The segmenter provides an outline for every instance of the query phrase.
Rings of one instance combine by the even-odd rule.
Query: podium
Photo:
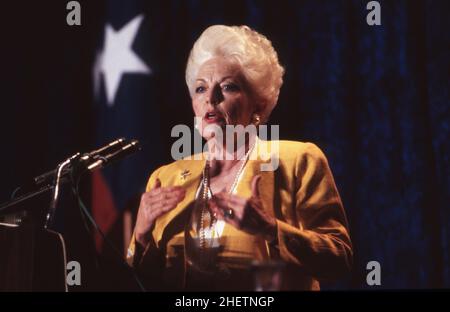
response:
[[[62,162],[54,169],[36,177],[14,191],[10,201],[0,205],[0,291],[68,291],[66,280],[66,266],[67,260],[65,243],[60,233],[51,230],[62,184],[69,184],[78,207],[79,202],[78,185],[83,174],[102,168],[142,149],[138,141],[120,138],[104,146],[91,152],[82,154],[78,152]],[[80,242],[78,236],[74,239],[68,239],[68,242],[75,241]],[[13,220],[8,222],[4,218]],[[51,199],[47,196],[52,193]],[[82,224],[86,226],[85,219]]]
[[[0,291],[67,291],[66,283],[65,252],[64,242],[60,234],[40,228],[36,227],[30,219],[19,226],[0,224]]]
[[[63,237],[59,233],[43,228],[43,213],[46,209],[39,208],[47,203],[49,192],[43,192],[31,200],[10,202],[10,213],[0,216],[0,291],[67,291],[66,280],[66,251]]]

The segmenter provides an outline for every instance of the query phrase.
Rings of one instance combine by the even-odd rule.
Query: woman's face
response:
[[[216,125],[223,129],[228,125],[243,125],[244,127],[250,124],[252,120],[252,116],[255,111],[255,106],[250,93],[251,93],[241,71],[241,66],[237,63],[221,57],[211,58],[200,67],[195,84],[192,99],[193,108],[197,121],[201,121],[197,128],[205,139],[209,139],[211,135],[210,127],[205,131],[206,126]]]

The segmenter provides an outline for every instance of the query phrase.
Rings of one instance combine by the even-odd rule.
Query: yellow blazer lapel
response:
[[[251,184],[253,177],[259,174],[261,177],[258,187],[261,199],[265,209],[270,215],[274,216],[273,202],[274,198],[274,171],[262,171],[262,168],[266,168],[271,162],[271,157],[260,152],[261,148],[266,148],[266,141],[258,141],[257,146],[251,154],[245,168],[241,178],[236,188],[235,194],[239,196],[248,198],[252,195]],[[264,239],[259,239],[236,228],[227,223],[223,229],[223,240],[232,239],[227,244],[227,257],[248,257],[249,252],[252,259],[264,259],[268,257],[268,253]]]
[[[274,171],[262,171],[261,168],[267,168],[272,161],[272,157],[269,153],[265,153],[269,147],[266,141],[263,141],[257,138],[257,143],[249,158],[248,162],[246,165],[245,169],[236,189],[236,193],[240,196],[245,197],[249,197],[252,195],[251,184],[253,177],[257,175],[261,175],[261,179],[258,186],[261,199],[265,206],[264,208],[273,216],[273,208],[272,210],[274,194]]]
[[[206,161],[205,160],[182,160],[175,170],[162,174],[160,178],[163,186],[181,186],[185,188],[186,192],[184,199],[172,210],[158,218],[155,223],[154,236],[155,242],[159,242],[167,225],[177,216],[188,207],[191,202],[195,200],[195,195],[201,179],[203,169]],[[164,181],[168,181],[165,185]]]
[[[249,156],[249,159],[245,167],[242,175],[235,190],[235,194],[239,196],[248,198],[252,195],[251,184],[253,177],[257,175],[261,175],[261,179],[258,186],[260,195],[265,209],[270,215],[274,215],[273,209],[274,187],[273,189],[274,181],[274,171],[263,171],[260,169],[267,167],[271,162],[271,158],[269,154],[265,155],[261,151],[268,146],[266,146],[266,141],[257,140],[257,144],[255,148]],[[223,237],[241,235],[248,235],[226,223],[223,233]]]

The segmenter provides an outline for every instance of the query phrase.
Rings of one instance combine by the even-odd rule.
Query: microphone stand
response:
[[[76,159],[80,157],[80,153],[77,153],[64,161],[57,166],[55,184],[47,183],[42,186],[36,185],[38,187],[20,196],[0,205],[0,216],[19,212],[26,209],[18,205],[39,195],[49,191],[53,191],[52,201],[50,205],[49,210],[46,216],[46,221],[45,226],[46,230],[51,223],[53,218],[54,213],[56,209],[59,193],[59,188],[61,184],[68,181],[68,175],[71,171],[63,171],[68,165]]]
[[[92,152],[84,154],[77,153],[67,159],[58,165],[56,169],[43,174],[34,178],[32,190],[11,200],[0,205],[0,216],[13,214],[27,209],[18,204],[22,203],[48,191],[53,191],[52,201],[46,216],[45,225],[46,230],[51,225],[58,201],[60,184],[70,181],[71,170],[79,171],[82,163],[94,161],[88,165],[86,169],[91,171],[102,167],[107,163],[109,163],[117,159],[121,156],[123,157],[135,151],[140,149],[139,143],[136,139],[128,143],[124,138],[120,138],[106,146]],[[72,168],[69,168],[69,164],[72,164]],[[105,152],[106,156],[103,155]]]
[[[59,192],[59,188],[61,181],[62,170],[66,167],[72,162],[79,157],[80,157],[80,153],[76,153],[76,154],[70,157],[61,163],[57,166],[57,172],[54,186],[53,191],[52,201],[51,202],[50,207],[47,213],[44,228],[47,229],[53,222],[53,217],[56,210],[58,200]]]

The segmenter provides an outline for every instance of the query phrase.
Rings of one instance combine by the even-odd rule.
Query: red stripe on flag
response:
[[[112,194],[110,189],[104,177],[99,170],[92,173],[92,186],[93,190],[92,195],[92,213],[94,218],[102,232],[106,235],[114,224],[118,217],[118,211],[114,202]],[[96,248],[98,252],[101,252],[103,245],[103,240],[101,236],[96,232],[95,238]]]

